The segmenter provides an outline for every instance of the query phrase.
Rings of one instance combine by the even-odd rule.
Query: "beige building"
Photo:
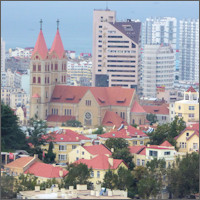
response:
[[[143,84],[143,96],[148,97],[155,98],[157,94],[156,90],[158,86],[163,86],[167,89],[172,89],[174,84],[174,76],[175,58],[175,54],[171,46],[165,46],[161,44],[162,45],[146,45],[144,46],[143,65],[143,80],[142,78]]]
[[[93,58],[92,62],[93,66],[92,86],[103,87],[120,86],[130,88],[138,88],[140,74],[140,66],[141,60],[140,56],[141,32],[141,23],[128,20],[125,22],[120,22],[116,21],[116,12],[108,9],[104,10],[94,10],[93,15]]]

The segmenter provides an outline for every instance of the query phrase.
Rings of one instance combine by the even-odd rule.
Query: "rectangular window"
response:
[[[194,114],[189,114],[189,117],[194,117]]]
[[[121,118],[124,119],[125,119],[125,112],[121,112],[120,115]]]
[[[94,171],[91,171],[91,172],[90,176],[93,177],[94,177]]]
[[[91,100],[86,100],[86,106],[91,106]]]
[[[142,141],[140,141],[140,145],[143,145],[145,143]]]
[[[66,145],[59,145],[59,151],[66,151],[67,147],[66,149]]]
[[[195,110],[194,107],[195,106],[189,106],[189,110]]]
[[[38,65],[38,71],[41,71],[41,65]]]
[[[100,178],[100,171],[97,171],[97,178]]]
[[[193,149],[196,150],[198,149],[198,144],[197,143],[193,143]]]
[[[70,116],[71,116],[71,109],[67,109],[67,115]]]
[[[33,71],[36,71],[36,65],[33,65]]]
[[[170,154],[169,150],[168,152],[164,152],[164,155],[170,155]]]
[[[149,156],[152,156],[157,157],[158,152],[156,151],[154,151],[150,150],[149,152]]]
[[[77,146],[76,145],[72,145],[72,149],[76,149]]]
[[[82,152],[82,155],[84,155],[84,152]]]
[[[58,157],[59,161],[63,161],[67,159],[67,155],[61,154],[59,154]]]
[[[133,145],[137,145],[137,141],[133,141]]]
[[[182,117],[182,113],[178,113],[178,116],[181,117]]]
[[[145,160],[142,160],[142,166],[145,166]]]
[[[58,64],[55,64],[55,69],[57,72],[58,68]]]
[[[140,159],[137,159],[137,166],[140,166]]]
[[[76,160],[79,160],[79,157],[76,157]]]

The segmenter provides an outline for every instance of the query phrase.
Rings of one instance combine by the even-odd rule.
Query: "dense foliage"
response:
[[[151,114],[147,114],[146,119],[150,122],[150,126],[151,125],[157,122],[158,120],[157,121],[157,116],[155,114],[149,113]]]
[[[44,162],[47,163],[54,163],[55,161],[56,154],[54,153],[53,152],[53,143],[52,140],[49,144],[49,146],[47,154],[45,154]]]
[[[104,128],[103,130],[103,126],[99,126],[97,130],[92,133],[95,134],[100,135],[105,133]]]
[[[80,122],[76,120],[68,120],[65,125],[64,123],[63,126],[74,127],[82,127],[82,126],[81,122]]]
[[[18,118],[14,113],[14,112],[9,106],[2,104],[1,105],[1,151],[11,151],[24,149],[22,150],[28,150],[29,148],[28,144],[27,143],[25,134],[22,131],[19,126],[18,122]]]

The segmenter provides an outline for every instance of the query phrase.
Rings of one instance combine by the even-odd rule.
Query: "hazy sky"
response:
[[[32,47],[34,46],[38,36],[40,24],[38,23],[42,17],[43,23],[43,31],[47,46],[49,49],[51,47],[56,31],[56,20],[60,19],[60,32],[64,47],[67,50],[74,50],[78,52],[92,52],[92,31],[93,9],[106,9],[106,1],[1,1],[1,36],[6,42],[6,49],[18,47]],[[160,17],[168,16],[175,17],[179,20],[185,18],[199,18],[199,1],[107,1],[108,8],[117,12],[117,20],[124,20],[128,18],[133,19],[139,19],[143,21],[148,17]]]

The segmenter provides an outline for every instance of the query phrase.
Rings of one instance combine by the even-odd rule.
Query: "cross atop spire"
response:
[[[59,30],[59,22],[60,22],[58,18],[56,22],[57,22],[57,30]]]
[[[42,30],[42,22],[43,22],[41,18],[40,23],[40,30]]]

